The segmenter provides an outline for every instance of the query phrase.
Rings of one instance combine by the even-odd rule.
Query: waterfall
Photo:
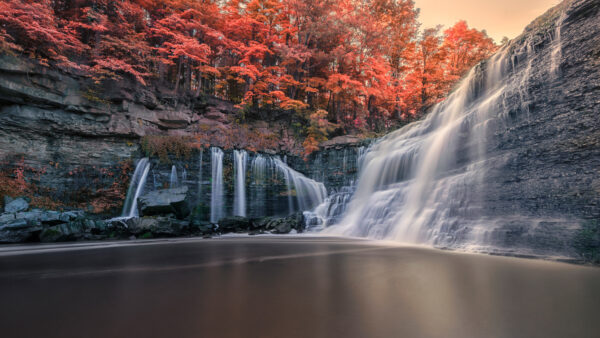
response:
[[[366,150],[365,146],[361,146],[361,147],[356,148],[357,155],[356,158],[357,164],[356,162],[356,167],[359,174],[360,174],[361,169],[366,152]]]
[[[187,172],[185,168],[183,168],[181,178],[182,176],[181,180],[182,184],[186,185],[185,184],[186,180],[187,182]]]
[[[550,68],[550,75],[553,77],[558,77],[560,73],[560,61],[562,57],[562,46],[561,33],[562,25],[566,18],[566,14],[567,13],[563,12],[555,24],[555,29],[552,44],[552,51],[550,57],[551,57]]]
[[[251,163],[251,178],[252,176],[251,184],[253,187],[252,191],[253,191],[252,199],[256,202],[252,211],[253,216],[262,216],[266,215],[266,186],[268,177],[267,172],[269,165],[270,159],[258,153],[253,159]]]
[[[354,191],[353,186],[346,186],[348,187],[343,187],[337,192],[331,194],[320,204],[313,210],[304,212],[306,228],[312,231],[321,230],[332,224],[336,224],[344,214]]]
[[[160,188],[159,184],[157,180],[157,174],[154,170],[153,168],[152,171],[153,185],[153,189],[155,189],[155,190]]]
[[[287,188],[288,197],[289,211],[291,213],[295,212],[293,195],[295,191],[295,195],[299,210],[304,211],[309,210],[317,206],[323,202],[327,196],[327,192],[323,183],[317,182],[292,169],[286,164],[276,157],[273,161],[275,168],[284,176]],[[293,186],[294,191],[292,191]]]
[[[233,215],[246,217],[246,191],[245,187],[246,183],[246,172],[247,156],[247,152],[243,150],[234,150],[234,176],[235,174],[234,183],[234,208]]]
[[[149,158],[141,158],[138,162],[130,183],[122,212],[122,217],[138,217],[137,200],[143,191],[150,168]]]
[[[471,235],[470,240],[477,243],[481,241],[477,234],[481,233],[478,229],[486,225],[486,221],[477,215],[482,207],[478,198],[486,170],[490,169],[486,162],[485,153],[488,127],[498,115],[507,95],[523,92],[522,83],[528,79],[516,78],[509,82],[504,80],[511,70],[507,47],[490,59],[472,69],[454,92],[444,101],[435,106],[425,119],[408,125],[388,135],[370,147],[366,154],[359,156],[360,177],[354,195],[342,220],[337,225],[327,228],[326,232],[337,234],[396,240],[404,242],[438,245],[450,245],[455,239],[452,234],[464,232]],[[527,69],[531,67],[532,60],[528,60]]]
[[[171,188],[175,188],[179,185],[178,181],[177,170],[175,165],[172,165],[170,177],[170,182],[169,187]]]
[[[203,159],[203,149],[200,149],[199,154],[199,162],[198,181],[198,188],[197,199],[198,203],[201,201],[202,197],[202,181],[203,175],[202,177]]]
[[[216,223],[224,216],[223,209],[223,152],[220,148],[212,147],[211,150],[211,166],[212,170],[211,187],[211,211],[210,220],[212,223]]]

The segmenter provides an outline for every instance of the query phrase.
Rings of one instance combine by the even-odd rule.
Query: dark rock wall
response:
[[[567,246],[572,248],[573,229],[578,227],[578,223],[600,220],[600,1],[567,1],[534,22],[513,45],[512,57],[517,69],[516,77],[526,70],[526,55],[518,53],[528,44],[533,48],[533,63],[522,95],[515,95],[505,98],[503,116],[493,128],[487,144],[489,159],[492,166],[486,177],[484,197],[484,206],[486,214],[493,218],[509,215],[519,215],[542,220],[538,225],[527,224],[524,220],[507,221],[498,237],[499,245],[510,247],[536,247],[553,248]],[[558,71],[554,77],[551,73],[551,60],[556,50],[553,44],[557,40],[556,25],[561,25],[561,55],[557,63]],[[532,225],[539,237],[530,236]]]

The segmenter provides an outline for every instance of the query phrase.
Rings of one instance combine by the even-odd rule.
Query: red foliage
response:
[[[443,99],[455,82],[472,66],[495,51],[496,45],[482,32],[470,28],[462,21],[442,32],[438,29],[426,29],[420,32],[413,0],[202,0],[41,0],[5,0],[0,3],[0,49],[27,53],[41,60],[89,71],[96,80],[126,76],[144,84],[152,77],[170,85],[174,91],[205,92],[233,101],[242,107],[278,108],[307,116],[319,110],[327,111],[327,121],[352,129],[380,129],[389,127],[392,120],[412,115]]]

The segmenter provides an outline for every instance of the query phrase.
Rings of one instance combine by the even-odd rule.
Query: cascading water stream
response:
[[[250,183],[253,188],[251,191],[253,191],[252,199],[259,202],[254,204],[254,208],[250,211],[256,216],[262,216],[266,214],[266,195],[268,174],[268,170],[271,160],[267,157],[260,154],[257,154],[253,159],[251,163],[251,175],[252,179]]]
[[[197,202],[201,201],[202,197],[202,191],[203,177],[202,173],[203,167],[203,149],[201,149],[199,153],[199,161],[198,180],[198,185]]]
[[[563,12],[555,24],[555,28],[554,35],[552,43],[553,44],[552,49],[551,55],[550,70],[550,75],[555,78],[560,75],[560,61],[562,57],[562,45],[561,32],[562,26],[566,18],[566,14],[567,13]]]
[[[327,196],[327,192],[324,184],[313,180],[292,169],[286,164],[276,157],[273,161],[275,168],[284,176],[286,183],[288,195],[289,211],[291,214],[295,211],[293,195],[295,191],[296,200],[298,204],[298,210],[303,211],[310,210],[323,202]]]
[[[149,158],[141,158],[138,162],[130,183],[122,212],[122,217],[138,217],[137,202],[138,197],[142,194],[150,168]]]
[[[212,146],[211,151],[211,167],[212,171],[211,184],[211,209],[210,220],[212,223],[216,223],[224,216],[223,207],[223,150]]]
[[[234,209],[233,213],[235,216],[239,216],[246,217],[246,174],[247,156],[247,152],[243,150],[234,150],[234,173],[235,177],[234,182]]]
[[[509,82],[504,80],[509,71],[510,59],[507,55],[509,49],[505,48],[484,64],[474,68],[447,99],[433,108],[432,112],[423,120],[411,124],[387,136],[379,142],[371,146],[365,156],[359,156],[360,177],[355,193],[344,217],[340,223],[324,230],[329,233],[439,245],[445,245],[454,240],[452,233],[461,231],[473,234],[471,241],[478,242],[477,229],[484,225],[484,221],[477,217],[479,187],[482,183],[487,169],[485,152],[488,126],[499,113],[505,96],[514,91],[521,91],[522,78]]]
[[[177,170],[175,165],[172,165],[170,176],[170,182],[169,187],[171,188],[175,188],[179,186],[178,179]]]

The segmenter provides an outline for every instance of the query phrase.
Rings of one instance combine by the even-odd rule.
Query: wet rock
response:
[[[210,234],[215,232],[217,228],[217,225],[211,223],[206,221],[203,221],[199,219],[194,219],[190,224],[190,230],[192,234],[199,235],[203,235]]]
[[[33,222],[29,222],[23,219],[17,219],[0,226],[0,243],[19,243],[37,241],[39,233],[42,231],[43,227],[38,223]]]
[[[286,217],[277,218],[279,217],[267,217],[256,219],[252,221],[252,233],[259,233],[262,231],[268,231],[275,234],[285,234],[289,233],[293,230],[299,232],[303,232],[305,227],[304,222],[304,218],[302,213],[296,213]]]
[[[29,207],[29,203],[23,198],[18,198],[11,201],[7,204],[5,204],[5,212],[14,213],[24,211],[28,209]]]
[[[250,219],[244,217],[236,216],[228,217],[221,219],[218,223],[219,227],[219,231],[223,233],[232,232],[245,232],[249,230],[251,225]]]
[[[5,214],[0,214],[0,226],[5,223],[7,223],[16,219],[14,214],[12,213],[3,213]]]
[[[172,217],[158,216],[154,216],[150,217],[146,217],[132,218],[115,223],[128,226],[122,231],[125,233],[134,235],[140,238],[167,237],[172,237],[185,236],[190,234],[189,222],[187,221],[176,219]]]
[[[187,196],[188,188],[184,186],[177,188],[156,190],[142,196],[138,199],[138,203],[141,215],[148,216],[174,214],[180,219],[184,218],[190,214],[189,201],[188,203]]]

